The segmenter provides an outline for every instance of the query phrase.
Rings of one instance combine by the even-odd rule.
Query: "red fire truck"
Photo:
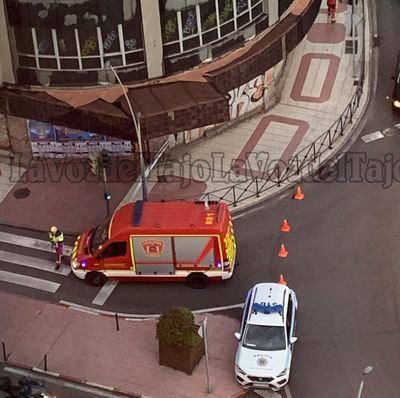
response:
[[[204,288],[211,280],[216,281],[230,278],[235,270],[236,246],[231,215],[226,204],[222,202],[188,202],[184,201],[152,202],[137,201],[126,205],[117,210],[108,222],[80,235],[76,241],[71,256],[71,265],[73,274],[95,286],[101,286],[108,280],[151,281],[185,281],[194,288]]]

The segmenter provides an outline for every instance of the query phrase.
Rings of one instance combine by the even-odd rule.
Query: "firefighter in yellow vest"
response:
[[[49,239],[52,244],[52,245],[56,252],[57,256],[56,264],[56,268],[59,268],[61,264],[61,260],[64,255],[64,239],[62,231],[58,230],[59,229],[55,226],[51,226],[49,233]]]

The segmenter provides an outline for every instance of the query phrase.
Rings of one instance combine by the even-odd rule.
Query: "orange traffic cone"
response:
[[[286,281],[281,273],[278,283],[280,284],[287,285]]]
[[[288,252],[285,247],[283,243],[281,246],[281,248],[278,255],[280,256],[278,257],[281,257],[286,258],[288,256]]]
[[[290,232],[291,228],[291,227],[286,219],[284,219],[284,220],[281,227],[281,231],[284,232]]]
[[[295,197],[294,195],[294,199],[299,200],[300,200],[304,199],[304,195],[301,190],[300,186],[298,186],[296,192]]]

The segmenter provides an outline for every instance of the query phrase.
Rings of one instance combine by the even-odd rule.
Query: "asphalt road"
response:
[[[291,199],[291,192],[267,202],[234,223],[238,245],[240,265],[231,280],[211,286],[204,290],[194,290],[183,284],[138,284],[120,283],[101,309],[134,313],[158,313],[174,305],[186,305],[193,309],[230,305],[242,302],[247,289],[257,282],[276,280],[282,272],[290,286],[296,290],[300,306],[298,327],[299,341],[296,345],[290,387],[294,398],[344,398],[356,396],[362,369],[367,365],[375,366],[373,373],[367,376],[363,398],[400,397],[400,379],[398,375],[400,345],[399,292],[400,266],[400,209],[400,135],[389,133],[385,138],[366,144],[359,138],[339,162],[336,171],[326,181],[302,183],[306,199],[300,202]],[[400,16],[400,2],[396,0],[379,0],[378,5],[378,32],[382,42],[374,52],[379,58],[377,86],[360,135],[391,127],[400,122],[400,116],[393,114],[389,100],[393,87],[392,75],[399,46],[398,31]],[[54,295],[0,282],[1,289],[52,301],[66,300],[90,306],[99,289],[89,286],[72,275],[66,277],[50,276],[62,284]],[[294,229],[284,236],[279,230],[283,218],[287,218]],[[277,253],[283,241],[290,253],[287,259],[278,258]],[[391,173],[398,179],[385,189],[381,176],[388,178]],[[398,166],[381,166],[391,153]],[[357,161],[364,153],[366,161],[358,171]],[[3,250],[22,251],[19,247],[4,245]],[[1,269],[7,269],[10,265],[0,261]],[[31,270],[27,274],[38,275],[38,271]],[[27,248],[26,255],[34,255]]]

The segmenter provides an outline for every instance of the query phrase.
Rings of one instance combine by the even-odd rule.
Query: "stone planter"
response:
[[[172,368],[186,373],[191,375],[194,369],[204,354],[204,341],[200,340],[198,344],[192,347],[187,348],[175,345],[169,345],[160,341],[159,342],[159,364],[161,365],[168,366]]]

